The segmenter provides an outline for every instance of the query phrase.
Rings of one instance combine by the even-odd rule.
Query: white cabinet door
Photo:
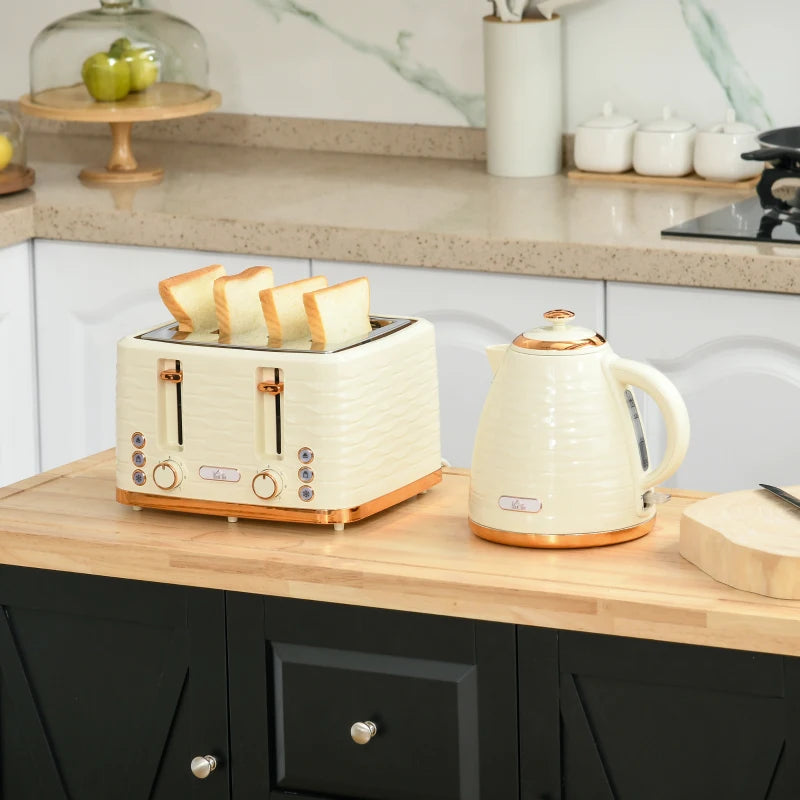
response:
[[[688,406],[692,429],[688,454],[682,468],[666,483],[675,487],[714,491],[757,488],[757,483],[800,484],[800,296],[676,287],[609,284],[607,290],[608,339],[617,354],[650,363],[674,382]],[[654,402],[645,398],[642,409],[652,456],[659,458],[664,446],[664,426]]]
[[[0,249],[0,277],[3,289],[0,293],[0,373],[3,377],[0,395],[0,485],[5,485],[35,474],[39,468],[37,433],[35,365],[34,312],[30,241]]]
[[[160,279],[214,263],[222,263],[230,275],[253,265],[270,265],[275,271],[275,282],[287,282],[310,276],[310,263],[306,260],[154,248],[59,242],[35,240],[34,249],[39,360],[40,421],[42,469],[46,469],[115,446],[115,384],[116,342],[122,337],[171,318],[158,295],[157,285]]]
[[[333,283],[364,275],[370,280],[372,312],[376,314],[423,317],[435,324],[438,362],[442,451],[443,458],[456,466],[469,467],[479,418],[491,381],[491,372],[485,353],[487,345],[511,342],[522,331],[544,323],[542,314],[552,308],[568,308],[576,313],[576,323],[604,332],[604,298],[602,282],[437,269],[344,263],[313,260],[313,274],[323,274]]]

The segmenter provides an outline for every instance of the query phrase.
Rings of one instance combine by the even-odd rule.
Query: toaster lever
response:
[[[283,393],[284,387],[284,382],[259,382],[257,386],[258,391],[273,395],[278,395]]]
[[[160,380],[173,383],[182,383],[182,371],[178,370],[162,370],[159,374]]]

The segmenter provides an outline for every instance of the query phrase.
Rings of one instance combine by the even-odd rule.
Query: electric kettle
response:
[[[480,418],[472,459],[469,505],[470,528],[480,537],[505,544],[535,547],[568,548],[610,544],[634,539],[649,532],[655,523],[654,488],[674,473],[681,464],[689,444],[689,412],[676,388],[662,373],[647,365],[617,356],[599,333],[569,323],[574,313],[556,309],[543,315],[551,324],[521,333],[511,344],[486,348],[495,375]],[[632,387],[640,388],[654,398],[666,422],[666,448],[662,462],[651,466],[641,420]]]

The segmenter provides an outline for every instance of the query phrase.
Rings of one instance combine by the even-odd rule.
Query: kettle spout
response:
[[[501,344],[499,345],[493,345],[486,348],[487,355],[493,374],[496,374],[505,353],[509,346],[508,344]]]

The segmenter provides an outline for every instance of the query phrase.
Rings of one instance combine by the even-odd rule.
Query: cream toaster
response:
[[[265,520],[329,524],[340,531],[347,522],[359,520],[424,491],[441,480],[441,462],[437,371],[433,325],[424,319],[370,316],[371,332],[355,340],[326,347],[299,341],[276,347],[245,340],[221,343],[216,334],[181,333],[175,321],[122,339],[117,346],[117,501],[139,508],[144,507]]]

